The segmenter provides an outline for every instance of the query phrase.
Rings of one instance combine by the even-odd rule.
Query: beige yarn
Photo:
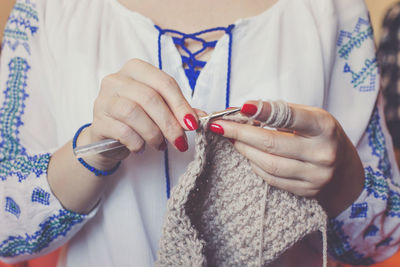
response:
[[[205,122],[197,133],[195,159],[190,163],[186,172],[181,176],[178,184],[173,188],[168,204],[158,254],[157,266],[265,266],[277,259],[280,255],[308,234],[320,230],[323,235],[323,263],[326,267],[326,226],[327,218],[326,214],[316,200],[297,196],[270,186],[253,172],[247,159],[237,152],[229,141],[208,131]],[[228,116],[232,120],[251,123],[247,117]]]

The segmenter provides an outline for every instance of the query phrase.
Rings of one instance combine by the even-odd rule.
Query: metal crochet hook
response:
[[[120,148],[125,146],[118,141],[113,139],[106,139],[95,143],[77,147],[73,150],[74,154],[77,158],[80,158],[85,156],[89,156],[116,149]],[[199,117],[200,122],[209,119],[213,119],[238,112],[241,108],[231,108],[229,109],[213,113]]]

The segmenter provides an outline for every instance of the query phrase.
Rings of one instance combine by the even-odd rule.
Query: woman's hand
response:
[[[235,149],[250,160],[253,169],[256,173],[272,186],[291,192],[297,195],[317,198],[327,211],[330,216],[334,216],[338,214],[353,202],[361,192],[364,182],[364,170],[356,150],[335,118],[323,109],[294,104],[289,104],[292,114],[289,127],[278,131],[222,120],[216,121],[210,125],[210,130],[233,140]],[[271,103],[264,102],[255,119],[265,122],[271,114]],[[251,116],[255,115],[257,111],[257,101],[248,101],[241,109],[242,113]]]
[[[129,155],[130,152],[140,152],[144,150],[146,144],[160,150],[165,150],[166,146],[165,139],[175,146],[175,148],[182,152],[186,151],[188,147],[186,136],[184,130],[195,130],[198,126],[196,113],[184,98],[179,87],[173,78],[150,64],[134,58],[128,62],[119,72],[109,75],[103,79],[100,92],[95,102],[93,124],[81,134],[78,140],[78,145],[90,144],[108,138],[116,139],[127,147],[117,150],[108,152],[86,159],[90,164],[100,169],[108,169]]]

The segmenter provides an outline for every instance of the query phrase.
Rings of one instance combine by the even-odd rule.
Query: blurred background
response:
[[[385,30],[382,27],[383,21],[386,14],[389,9],[397,3],[399,3],[400,1],[392,0],[365,0],[367,4],[370,11],[371,19],[374,30],[374,35],[377,46],[378,47],[381,42],[381,37],[385,34]],[[0,267],[55,267],[60,250],[58,250],[48,255],[28,262],[10,265],[6,264],[0,262]],[[10,12],[15,1],[13,0],[0,0],[0,41],[2,36],[4,28]],[[371,265],[373,267],[400,267],[400,252],[391,258],[379,264]],[[391,137],[396,141],[400,140],[400,135],[395,134]],[[400,158],[400,149],[396,148],[396,153],[398,157],[398,163]],[[353,266],[347,265],[337,264],[337,267],[351,267]]]

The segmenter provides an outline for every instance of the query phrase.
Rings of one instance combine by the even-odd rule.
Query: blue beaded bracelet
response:
[[[90,165],[81,158],[78,158],[78,161],[87,169],[92,172],[97,176],[105,176],[113,174],[118,168],[119,167],[121,162],[118,162],[115,167],[114,167],[110,170],[105,171],[96,169],[96,168]],[[72,145],[74,150],[76,147],[77,139],[80,134],[82,131],[84,129],[90,126],[91,124],[91,122],[80,127],[77,132],[76,132],[72,141]]]

